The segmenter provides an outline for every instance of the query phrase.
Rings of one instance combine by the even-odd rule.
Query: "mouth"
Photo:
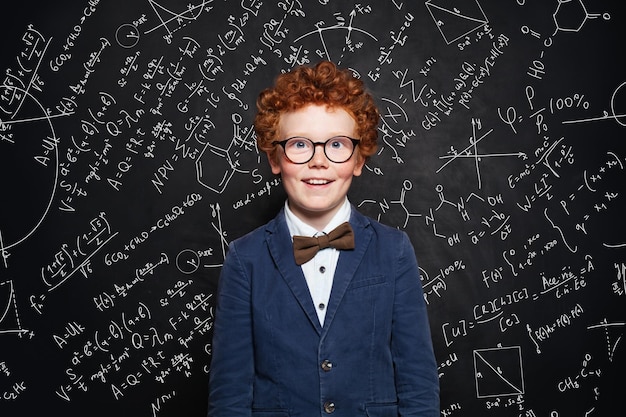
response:
[[[325,185],[331,183],[332,181],[324,179],[306,179],[302,181],[310,185]]]

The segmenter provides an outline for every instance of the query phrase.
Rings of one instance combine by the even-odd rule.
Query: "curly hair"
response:
[[[301,66],[291,71],[278,76],[273,87],[262,90],[257,100],[257,112],[254,123],[257,139],[257,144],[260,150],[267,152],[270,158],[276,159],[276,146],[271,143],[278,139],[278,128],[281,115],[286,112],[296,111],[310,104],[323,105],[336,108],[341,108],[350,114],[356,122],[358,139],[360,139],[358,148],[360,157],[366,159],[376,152],[378,135],[377,128],[380,119],[379,112],[371,95],[365,91],[364,83],[359,79],[354,77],[350,71],[340,69],[333,63],[329,61],[322,61],[313,67]]]

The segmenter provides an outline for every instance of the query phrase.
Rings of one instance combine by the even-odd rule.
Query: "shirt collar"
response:
[[[284,207],[286,220],[291,236],[297,235],[304,236],[315,236],[321,233],[320,232],[297,217],[289,208],[287,200]],[[347,197],[346,197],[340,208],[323,230],[322,233],[328,233],[342,223],[349,221],[351,212],[351,205]]]

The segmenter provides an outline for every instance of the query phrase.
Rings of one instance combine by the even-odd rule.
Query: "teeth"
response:
[[[329,183],[329,181],[328,180],[316,179],[311,179],[306,182],[313,185],[323,185]]]

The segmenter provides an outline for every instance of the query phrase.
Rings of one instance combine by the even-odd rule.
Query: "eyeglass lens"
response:
[[[293,137],[286,140],[284,147],[286,156],[294,163],[306,163],[313,157],[316,145],[323,145],[326,157],[331,161],[337,163],[341,163],[347,161],[352,155],[354,151],[354,146],[353,139],[346,136],[336,136],[324,142],[315,143],[310,139],[302,137]]]

